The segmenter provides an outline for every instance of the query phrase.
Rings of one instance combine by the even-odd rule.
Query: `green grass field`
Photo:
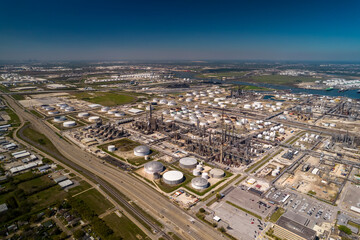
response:
[[[80,92],[82,93],[77,93],[71,94],[74,96],[79,99],[93,103],[100,104],[104,106],[113,106],[125,104],[130,103],[136,101],[136,97],[129,95],[125,94],[121,94],[113,92]]]
[[[44,135],[40,133],[31,127],[31,125],[29,126],[25,126],[25,128],[23,132],[24,136],[28,138],[32,141],[41,145],[45,147],[51,152],[60,154],[56,148],[50,140]]]
[[[74,195],[90,188],[91,186],[90,184],[83,180],[82,179],[79,183],[79,185],[75,187],[68,189],[68,193],[71,195]]]
[[[67,194],[60,186],[56,185],[52,187],[32,195],[28,198],[28,202],[29,200],[32,204],[33,211],[37,211],[48,207],[66,198]]]
[[[273,91],[273,89],[263,87],[248,85],[239,85],[238,88],[243,90],[256,91]]]
[[[126,217],[126,216],[122,215],[121,218],[117,215],[115,213],[111,213],[103,218],[103,219],[110,228],[114,231],[114,235],[119,238],[130,240],[147,239],[149,239],[144,232]]]
[[[18,188],[22,189],[27,194],[38,191],[49,186],[54,185],[54,182],[50,180],[51,179],[46,176],[40,176],[42,177],[35,178],[31,180],[21,183],[18,186]]]
[[[19,118],[11,109],[7,108],[5,110],[8,115],[9,115],[10,119],[8,122],[10,124],[12,124],[12,127],[16,127],[20,126],[20,122],[21,123]]]
[[[260,76],[253,76],[246,81],[250,82],[265,83],[272,84],[285,85],[289,85],[287,86],[293,85],[297,83],[304,82],[313,82],[319,80],[318,78],[308,77],[299,76],[299,77],[292,76],[274,75],[264,75]]]
[[[279,218],[284,214],[285,210],[282,208],[278,208],[270,217],[270,221],[274,223],[276,223]]]
[[[93,210],[95,213],[99,215],[103,213],[107,210],[113,207],[113,205],[102,195],[95,189],[91,189],[76,196],[75,198],[82,200],[87,204],[89,208]]]
[[[111,145],[115,145],[115,146],[119,151],[124,152],[132,151],[134,148],[141,145],[140,143],[136,142],[126,138],[122,138],[122,139],[98,146],[98,148],[99,148],[110,155],[123,161],[126,161],[131,164],[135,166],[139,166],[149,161],[144,159],[144,157],[138,157],[134,155],[133,157],[129,158],[126,160],[112,152],[107,151],[107,146]],[[151,152],[149,156],[151,157],[157,154],[158,152],[151,149]]]
[[[230,72],[213,73],[207,73],[199,74],[194,77],[198,78],[214,78],[231,77],[241,77],[243,76],[248,72],[244,71],[228,71]]]

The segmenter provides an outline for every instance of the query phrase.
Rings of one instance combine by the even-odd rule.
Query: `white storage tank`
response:
[[[193,175],[196,176],[200,176],[201,174],[201,170],[200,170],[196,168],[196,169],[193,170]]]
[[[78,113],[78,117],[84,118],[82,117],[88,117],[90,114],[87,112],[80,112],[82,113]]]
[[[164,167],[162,163],[157,161],[152,161],[150,162],[149,162],[144,165],[144,169],[146,173],[151,174],[161,173],[164,169]]]
[[[118,110],[114,109],[110,110],[106,113],[108,114],[111,115],[115,115],[113,114],[118,113]]]
[[[145,156],[150,154],[150,148],[148,146],[142,145],[140,146],[138,146],[134,148],[134,155],[137,156]]]
[[[75,108],[73,107],[66,107],[65,110],[67,112],[75,111]]]
[[[95,122],[100,121],[100,117],[98,116],[92,116],[87,119],[91,122]]]
[[[108,148],[109,153],[110,152],[114,152],[116,149],[115,145],[109,145]]]
[[[201,190],[207,188],[209,184],[207,179],[200,177],[195,177],[197,178],[193,178],[191,182],[193,188],[196,189]]]
[[[49,111],[48,114],[50,115],[54,115],[59,114],[59,111]]]
[[[168,171],[163,174],[163,179],[164,183],[168,184],[169,185],[175,185],[179,184],[184,181],[184,176],[182,172],[175,170],[170,170],[172,171]]]
[[[225,172],[221,169],[213,168],[215,169],[211,169],[209,173],[210,177],[215,178],[221,178],[225,176]]]
[[[115,117],[124,117],[125,115],[125,113],[123,112],[117,112],[119,113],[115,113]]]
[[[109,107],[102,107],[101,110],[101,112],[107,112],[109,109]]]
[[[197,170],[202,171],[204,170],[203,166],[200,164],[199,163],[196,167]]]
[[[209,179],[209,176],[207,172],[203,172],[202,174],[202,178]]]
[[[76,122],[74,121],[67,121],[63,123],[63,127],[72,127],[76,126]]]
[[[68,119],[64,116],[57,116],[55,117],[54,118],[54,122],[62,122],[67,120]]]
[[[181,158],[179,161],[180,166],[181,168],[190,169],[195,168],[197,164],[197,160],[195,158],[191,157],[184,157],[186,158]]]

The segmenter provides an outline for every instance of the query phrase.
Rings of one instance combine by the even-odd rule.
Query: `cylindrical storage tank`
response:
[[[150,154],[150,148],[148,146],[142,145],[141,146],[135,147],[134,150],[134,155],[137,156],[145,156]]]
[[[146,163],[144,166],[144,171],[149,174],[153,174],[160,173],[163,171],[164,167],[162,163],[157,161],[153,161]]]
[[[117,111],[119,110],[113,109],[111,111],[110,109],[107,113],[107,114],[112,115],[119,112]]]
[[[193,188],[196,189],[200,190],[203,189],[207,188],[209,184],[207,179],[200,177],[195,177],[197,178],[193,178],[191,182]]]
[[[200,171],[204,170],[203,166],[200,164],[199,163],[196,167],[196,169]]]
[[[108,148],[109,153],[110,152],[114,152],[116,149],[115,145],[109,145]]]
[[[55,110],[55,108],[50,106],[48,106],[44,108],[46,111],[50,111]]]
[[[72,127],[76,126],[76,122],[74,121],[67,121],[63,123],[63,127]]]
[[[73,107],[66,107],[65,110],[67,112],[75,111],[75,108]]]
[[[202,178],[209,179],[209,176],[207,172],[203,172],[202,174]]]
[[[196,168],[196,169],[193,170],[193,175],[196,176],[200,176],[201,174],[201,170],[200,170]]]
[[[162,104],[167,104],[169,102],[165,99],[161,99],[159,103]]]
[[[91,122],[96,122],[100,120],[100,117],[98,116],[92,116],[87,119]]]
[[[80,117],[88,117],[90,114],[87,112],[81,112],[80,114],[79,112],[77,116]]]
[[[101,112],[107,112],[109,109],[109,107],[102,107],[101,110]]]
[[[181,158],[179,161],[180,166],[181,168],[190,169],[195,168],[197,164],[197,160],[195,158],[191,157],[184,157],[186,158]]]
[[[54,116],[54,121],[57,122],[62,122],[67,120],[68,119],[64,116],[56,116],[55,118]]]
[[[163,179],[164,183],[168,184],[169,185],[175,185],[179,184],[184,181],[184,176],[182,172],[175,170],[170,170],[172,171],[168,171],[163,174]]]
[[[121,117],[125,116],[125,113],[123,112],[117,112],[119,113],[115,113],[115,117]]]
[[[48,114],[51,115],[59,114],[59,111],[49,111]]]
[[[213,178],[221,178],[225,176],[225,172],[221,169],[213,168],[215,169],[211,169],[209,173],[209,175]]]

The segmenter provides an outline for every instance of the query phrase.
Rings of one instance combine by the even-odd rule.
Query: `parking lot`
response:
[[[287,210],[284,216],[297,222],[307,227],[312,228],[316,225],[314,224],[320,225],[324,222],[332,222],[336,216],[337,209],[333,206],[319,201],[310,197],[311,196],[300,195],[300,194],[288,191],[276,191],[269,195],[270,199],[275,198],[283,205],[283,207]]]
[[[228,194],[224,197],[224,201],[229,201],[232,203],[248,210],[259,215],[264,218],[273,210],[274,206],[270,204],[265,200],[259,197],[258,196],[247,191],[245,187],[237,187],[234,189]]]
[[[213,223],[212,217],[217,216],[221,218],[218,224],[220,226],[224,226],[228,233],[238,239],[246,240],[249,239],[254,239],[261,233],[262,229],[265,229],[266,225],[262,221],[257,219],[250,215],[226,203],[226,201],[220,201],[222,202],[213,204],[212,210],[214,211],[214,215],[208,215],[207,220]]]

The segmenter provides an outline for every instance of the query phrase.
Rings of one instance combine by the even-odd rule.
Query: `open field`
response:
[[[20,130],[23,130],[22,134],[31,141],[40,145],[48,149],[50,152],[58,154],[59,153],[58,151],[51,141],[44,135],[33,129],[31,125],[26,125]]]
[[[91,190],[86,191],[76,196],[76,198],[81,200],[85,202],[88,207],[92,209],[95,213],[99,215],[103,213],[110,208],[114,207],[113,206],[108,200],[95,189],[91,189]]]
[[[219,78],[228,77],[233,78],[245,76],[244,75],[248,72],[244,71],[230,71],[228,72],[210,73],[205,73],[196,75],[195,77],[198,78]]]
[[[93,103],[100,104],[104,106],[112,106],[125,104],[130,103],[136,100],[136,97],[130,96],[131,95],[120,94],[113,92],[90,92],[92,93],[86,92],[80,92],[82,93],[77,93],[71,94],[74,96],[79,99]]]
[[[321,79],[311,77],[295,76],[274,75],[263,75],[261,76],[253,76],[245,81],[249,82],[266,83],[272,84],[285,85],[292,85],[303,82],[313,82]]]
[[[270,221],[274,223],[276,223],[279,218],[284,214],[285,210],[282,208],[278,208],[270,217]]]
[[[8,115],[9,115],[10,119],[8,122],[10,124],[12,124],[12,127],[16,127],[20,126],[20,120],[19,118],[11,109],[7,108],[5,110]]]
[[[126,138],[122,138],[122,139],[105,144],[98,146],[99,148],[110,155],[123,161],[125,161],[133,165],[138,166],[148,162],[148,160],[145,160],[144,157],[135,156],[133,152],[134,148],[141,145],[140,143],[131,140]],[[106,148],[110,145],[115,145],[117,151],[113,152],[109,152]],[[151,149],[151,152],[149,156],[151,157],[157,154],[158,152]]]
[[[133,240],[142,239],[148,239],[148,238],[145,233],[144,233],[132,222],[125,216],[123,214],[120,218],[116,213],[111,213],[103,218],[103,219],[110,228],[114,231],[114,235],[118,238]]]

